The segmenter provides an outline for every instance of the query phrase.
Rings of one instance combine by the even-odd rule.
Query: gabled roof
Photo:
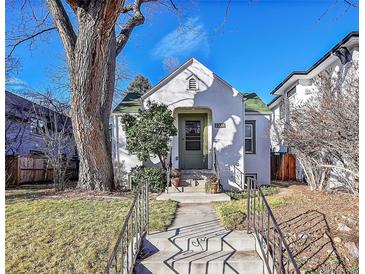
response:
[[[272,112],[271,111],[265,104],[261,99],[256,93],[243,93],[243,95],[245,99],[245,112],[254,112],[264,114],[269,114]]]
[[[306,76],[313,71],[323,63],[332,57],[335,58],[333,55],[334,52],[354,38],[358,38],[359,37],[359,33],[358,31],[354,31],[352,32],[351,32],[347,35],[329,51],[323,56],[314,64],[308,69],[305,71],[294,71],[288,75],[285,79],[270,92],[270,94],[274,95],[278,95],[276,92],[287,83],[290,81],[294,81],[299,79],[301,75],[302,76]],[[267,105],[269,105],[273,102],[271,102]]]
[[[166,84],[176,76],[188,67],[195,62],[202,66],[212,73],[213,77],[220,81],[225,85],[235,90],[232,86],[208,68],[201,63],[196,59],[194,58],[190,58],[179,67],[172,72],[164,78],[142,96],[141,99],[143,100],[159,89]],[[242,94],[238,92],[241,96],[242,96]],[[194,76],[198,77],[197,75]]]
[[[141,104],[141,100],[140,99],[142,96],[142,94],[134,92],[130,92],[129,94],[128,92],[121,102],[117,105],[113,111],[113,113],[137,113],[140,108]]]

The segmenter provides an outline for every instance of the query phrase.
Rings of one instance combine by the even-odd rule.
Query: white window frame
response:
[[[256,152],[256,148],[255,125],[255,121],[246,121],[245,124],[245,131],[244,129],[245,136],[245,140],[244,145],[246,155],[247,154],[255,154]],[[249,150],[246,149],[246,140],[251,140],[251,149]],[[249,126],[250,128],[251,136],[246,136],[246,126]]]

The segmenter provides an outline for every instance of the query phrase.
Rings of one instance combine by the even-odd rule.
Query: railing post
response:
[[[149,236],[150,231],[149,230],[149,222],[150,224],[149,219],[149,184],[147,181],[146,186],[146,196],[147,208],[146,206],[147,212],[147,233]]]
[[[251,194],[251,178],[248,178],[248,182],[247,195],[247,231],[249,234],[250,230],[250,215],[251,211],[250,206],[251,208],[250,202],[251,196],[250,198]]]

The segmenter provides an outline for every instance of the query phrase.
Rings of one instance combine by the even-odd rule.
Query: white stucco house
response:
[[[269,133],[271,112],[255,93],[241,93],[205,66],[195,59],[191,58],[157,84],[142,96],[135,93],[129,93],[111,114],[113,160],[116,166],[123,166],[127,174],[134,166],[143,164],[126,150],[126,139],[125,132],[121,123],[121,116],[125,113],[136,113],[140,109],[146,109],[148,101],[166,104],[173,113],[178,134],[171,139],[172,153],[172,167],[184,170],[198,169],[213,170],[214,150],[216,150],[217,160],[219,164],[221,183],[224,189],[238,188],[235,183],[233,170],[234,165],[248,176],[256,177],[259,184],[270,185],[270,140]],[[153,165],[154,159],[148,162],[144,165]]]
[[[326,70],[332,71],[333,75],[338,72],[343,68],[345,69],[349,66],[353,60],[359,60],[359,32],[352,32],[347,35],[325,54],[314,64],[310,68],[305,71],[295,71],[291,73],[278,85],[270,93],[276,97],[268,104],[268,106],[272,112],[271,139],[271,146],[272,152],[284,152],[295,153],[295,148],[289,148],[284,145],[282,135],[283,125],[290,120],[290,108],[304,103],[318,91],[314,83],[315,76]],[[304,175],[299,163],[297,161],[297,179],[301,180]]]

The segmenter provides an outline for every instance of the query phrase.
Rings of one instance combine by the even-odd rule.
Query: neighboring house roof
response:
[[[272,112],[271,111],[265,104],[261,99],[256,93],[243,93],[243,95],[245,99],[245,112],[253,112],[265,114],[269,114]]]
[[[139,99],[143,96],[141,95],[143,94],[132,92],[129,93],[128,92],[121,102],[117,105],[113,111],[113,113],[137,113],[140,108],[141,104],[141,100]]]
[[[322,57],[313,65],[308,69],[305,71],[294,71],[288,75],[285,79],[270,92],[270,94],[277,95],[279,95],[278,92],[282,87],[290,82],[293,82],[301,78],[300,76],[305,76],[311,73],[312,72],[321,65],[327,61],[331,61],[330,58],[336,59],[337,57],[334,56],[334,52],[336,52],[340,47],[345,46],[347,45],[349,41],[355,38],[355,39],[359,37],[359,32],[357,31],[353,31],[355,32],[351,32],[347,35],[329,51]],[[269,105],[278,99],[276,97],[273,101],[268,104]]]

